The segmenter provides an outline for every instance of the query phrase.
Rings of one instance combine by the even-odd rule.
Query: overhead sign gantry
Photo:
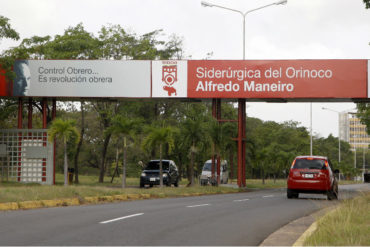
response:
[[[272,101],[304,101],[308,102],[316,100],[323,101],[368,101],[370,94],[369,60],[357,59],[335,59],[333,60],[188,60],[122,61],[100,60],[19,60],[14,63],[14,70],[16,77],[14,82],[7,82],[4,77],[0,75],[0,97],[19,97],[19,111],[18,128],[21,128],[23,97],[29,97],[29,121],[28,128],[32,128],[32,97],[43,98],[43,125],[46,129],[46,110],[47,98],[53,98],[53,116],[55,116],[56,98],[62,99],[75,98],[154,98],[164,98],[213,99],[213,116],[221,122],[221,99],[238,99],[238,135],[236,139],[238,144],[238,186],[245,186],[245,100]]]
[[[17,75],[14,84],[0,86],[0,96],[58,97],[78,97],[147,98],[245,98],[249,100],[258,99],[282,99],[291,100],[304,99],[308,101],[312,99],[335,100],[341,101],[346,100],[368,98],[369,68],[369,60],[205,60],[133,61],[79,60],[17,60],[13,68]]]

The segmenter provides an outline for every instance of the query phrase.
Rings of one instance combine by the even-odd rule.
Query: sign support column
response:
[[[55,155],[56,151],[55,152],[56,148],[56,142],[54,139],[53,144],[53,185],[55,185],[55,179],[56,163],[56,153]],[[52,103],[52,120],[55,120],[56,116],[56,98],[53,98]]]
[[[22,134],[20,131],[18,134],[19,137],[18,138],[19,143],[17,144],[19,145],[18,152],[18,176],[17,181],[20,182],[21,180],[21,172],[22,160],[21,156],[22,148],[21,149],[22,143]],[[18,101],[18,129],[22,129],[23,125],[23,101],[21,97],[20,97]]]
[[[33,105],[33,99],[31,98],[29,98],[28,107],[28,129],[32,129],[33,112],[33,108],[32,103]]]
[[[237,140],[238,150],[238,182],[237,180],[238,187],[244,187],[246,186],[245,179],[245,160],[246,156],[245,149],[245,122],[246,118],[245,107],[245,99],[239,99],[238,102],[238,136]]]
[[[215,169],[216,171],[217,177],[216,182],[217,180],[217,184],[220,184],[220,177],[221,169],[220,165],[221,163],[221,159],[220,155],[214,155],[213,153],[212,158],[212,170],[211,168],[212,175],[213,182],[215,178],[214,179]],[[212,115],[217,121],[219,124],[221,121],[221,99],[217,99],[216,98],[212,99]],[[216,159],[217,161],[217,167],[215,167]]]

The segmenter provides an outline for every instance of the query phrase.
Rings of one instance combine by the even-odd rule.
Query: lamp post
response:
[[[312,102],[310,102],[310,154],[312,157],[313,153],[313,136],[312,131],[313,133],[312,120]]]
[[[245,187],[245,129],[246,131],[245,124],[246,117],[245,104],[245,99],[238,99],[238,136],[237,140],[238,152],[238,187]],[[245,47],[245,23],[246,15],[250,13],[270,6],[286,4],[288,0],[280,0],[273,3],[266,5],[244,12],[234,9],[202,1],[201,4],[204,7],[215,7],[219,8],[238,13],[242,16],[243,24],[243,59],[244,61],[246,56]]]
[[[340,165],[341,159],[341,141],[340,136],[341,138],[340,133],[340,122],[339,124],[340,118],[340,114],[341,112],[331,109],[324,107],[321,108],[324,110],[326,110],[338,113],[338,138],[339,142],[338,147],[338,162]]]
[[[246,15],[250,13],[267,7],[275,5],[282,5],[286,4],[288,0],[282,0],[266,5],[253,9],[243,12],[239,10],[234,9],[222,6],[207,2],[203,1],[201,3],[202,6],[205,7],[215,7],[231,11],[238,13],[242,16],[243,20],[243,60],[245,60],[245,23]]]

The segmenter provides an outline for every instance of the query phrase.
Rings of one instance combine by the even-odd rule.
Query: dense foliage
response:
[[[367,9],[369,9],[370,7],[370,0],[363,0],[363,2],[364,2]]]

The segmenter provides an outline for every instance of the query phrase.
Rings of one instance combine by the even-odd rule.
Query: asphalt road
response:
[[[317,195],[303,195],[298,199],[287,200],[285,189],[276,189],[243,193],[193,197],[149,200],[145,200],[99,205],[3,212],[0,213],[0,245],[46,245],[51,246],[58,245],[142,245],[183,245],[229,245],[258,245],[270,234],[291,221],[314,212],[326,206],[335,205],[336,201],[327,201],[325,196]],[[370,184],[340,187],[340,199],[354,196],[358,189],[370,190]]]

